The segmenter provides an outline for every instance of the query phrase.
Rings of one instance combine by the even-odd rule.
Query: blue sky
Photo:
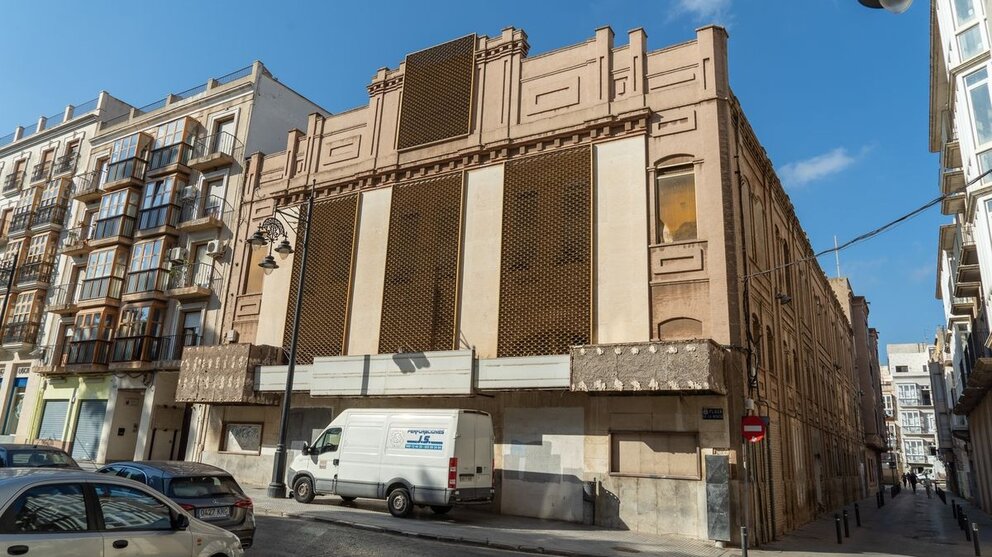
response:
[[[588,39],[597,27],[611,24],[620,43],[630,28],[644,27],[652,49],[693,38],[695,27],[714,22],[725,25],[730,32],[731,84],[785,183],[815,250],[831,246],[835,234],[841,242],[918,206],[937,195],[937,156],[928,152],[928,1],[920,0],[906,13],[898,16],[861,7],[856,0],[654,0],[626,1],[380,2],[147,2],[124,6],[115,2],[92,0],[88,2],[16,2],[4,7],[6,57],[0,63],[0,136],[73,103],[89,100],[101,89],[139,106],[262,59],[276,77],[334,113],[367,102],[366,86],[378,67],[397,65],[406,53],[472,32],[494,36],[507,25],[526,29],[533,54]],[[871,320],[884,343],[925,341],[943,319],[939,303],[934,298],[937,226],[948,220],[935,209],[883,236],[841,254],[842,271],[871,302]],[[835,264],[831,256],[821,263],[832,276]]]

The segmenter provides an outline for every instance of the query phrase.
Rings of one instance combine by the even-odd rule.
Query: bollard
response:
[[[741,526],[741,533],[742,545],[741,543],[742,551],[742,557],[748,557],[748,530],[746,526]]]
[[[858,503],[855,503],[854,506],[856,522],[856,527],[860,527],[862,526],[861,522],[860,511]]]
[[[843,511],[843,519],[844,533],[845,537],[850,537],[849,526],[848,512],[845,508]]]
[[[973,531],[972,537],[974,549],[974,553],[976,557],[981,557],[981,551],[979,543],[979,536],[977,523],[972,523],[971,527]]]
[[[843,543],[842,538],[841,528],[840,517],[836,512],[834,516],[835,521],[835,525],[837,541],[838,545]]]
[[[966,541],[972,541],[971,531],[970,524],[967,519],[967,515],[965,515],[965,529],[964,527],[965,537]]]

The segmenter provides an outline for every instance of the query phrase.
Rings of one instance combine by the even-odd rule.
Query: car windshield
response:
[[[77,463],[68,455],[61,451],[29,449],[23,450],[7,450],[7,466],[14,467],[53,467],[78,468]]]
[[[244,493],[233,478],[229,476],[195,476],[173,478],[170,483],[167,496],[175,498],[196,498],[213,497],[227,495],[233,495],[244,498]]]

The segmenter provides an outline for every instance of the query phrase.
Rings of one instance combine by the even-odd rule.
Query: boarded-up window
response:
[[[696,433],[668,432],[613,432],[611,436],[611,465],[610,470],[613,474],[692,479],[700,479],[699,449]]]
[[[264,276],[264,270],[259,265],[268,253],[266,249],[252,249],[250,254],[246,271],[245,286],[244,294],[254,294],[261,293]]]
[[[697,224],[694,173],[691,167],[670,170],[659,173],[657,178],[658,224],[659,243],[668,243],[693,240],[697,239]]]

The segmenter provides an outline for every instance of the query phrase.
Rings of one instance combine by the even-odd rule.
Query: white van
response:
[[[344,411],[318,435],[312,445],[304,445],[302,453],[293,460],[287,474],[287,484],[292,486],[294,499],[307,504],[317,495],[337,495],[347,502],[359,497],[386,499],[391,514],[400,518],[409,515],[414,505],[429,506],[438,514],[445,514],[454,504],[490,502],[493,497],[494,436],[491,417],[488,413],[472,410],[386,409],[349,409]]]

